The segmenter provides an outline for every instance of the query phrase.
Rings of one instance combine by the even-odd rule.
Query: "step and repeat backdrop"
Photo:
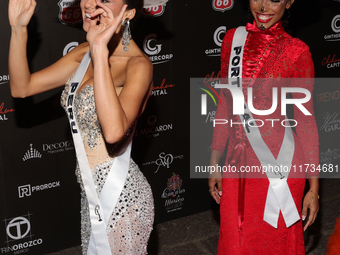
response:
[[[132,36],[154,65],[154,88],[143,116],[139,120],[135,135],[132,155],[151,185],[155,201],[156,224],[207,210],[217,206],[210,197],[206,179],[190,179],[189,164],[190,153],[189,142],[190,77],[205,77],[206,84],[214,85],[214,81],[220,77],[220,48],[226,30],[245,24],[249,21],[248,1],[222,0],[170,0],[167,4],[144,10],[133,26]],[[80,244],[79,188],[75,176],[75,152],[65,113],[60,105],[61,88],[23,99],[15,99],[11,97],[9,86],[10,79],[7,66],[10,31],[7,13],[8,1],[1,1],[0,30],[1,39],[0,58],[0,218],[0,254],[44,254]],[[31,71],[35,72],[53,63],[85,40],[79,5],[80,1],[74,0],[37,1],[37,8],[29,25],[28,58]],[[340,65],[340,1],[331,0],[315,1],[301,1],[294,3],[289,19],[289,31],[309,45],[313,56],[317,77],[339,77]],[[320,136],[320,163],[339,163],[340,153],[339,139],[340,119],[340,88],[333,83],[329,85],[315,84],[314,100]],[[208,146],[207,155],[211,152]]]

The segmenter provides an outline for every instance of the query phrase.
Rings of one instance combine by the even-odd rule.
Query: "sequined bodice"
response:
[[[82,138],[84,142],[85,147],[88,157],[95,156],[93,157],[98,157],[99,155],[108,159],[108,155],[107,151],[105,147],[105,143],[104,139],[102,135],[101,128],[97,115],[95,103],[94,101],[93,86],[87,85],[79,92],[78,92],[74,100],[74,111],[75,115]],[[69,84],[67,83],[61,97],[61,103],[62,107],[66,110],[66,100],[68,95],[69,89]]]
[[[151,189],[147,181],[135,163],[130,159],[129,171],[122,191],[115,209],[110,218],[107,227],[107,232],[112,254],[146,254],[146,248],[148,239],[152,228],[154,215],[153,208],[153,199]],[[74,103],[74,112],[84,144],[98,196],[100,195],[114,160],[114,156],[122,144],[126,142],[125,138],[130,136],[137,122],[133,122],[122,140],[114,145],[110,145],[105,142],[97,115],[95,104],[93,86],[87,85],[75,96]],[[82,253],[86,255],[91,232],[90,218],[87,199],[78,164],[76,170],[76,175],[81,188],[81,225]],[[66,85],[61,97],[61,104],[66,111],[66,101],[68,96],[70,79]]]

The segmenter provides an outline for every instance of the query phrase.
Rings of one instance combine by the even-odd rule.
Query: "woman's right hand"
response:
[[[20,27],[26,27],[28,24],[30,20],[33,15],[36,5],[37,4],[35,0],[10,0],[9,2],[8,13],[10,26],[13,28],[15,27],[19,28]]]
[[[217,203],[220,204],[220,198],[222,195],[222,173],[218,171],[213,171],[215,172],[210,172],[209,177],[208,183],[209,187],[209,191],[212,196]],[[217,167],[222,156],[223,152],[215,150],[212,150],[211,153],[210,162],[210,166],[214,166],[216,170],[217,169],[219,169]]]
[[[222,195],[222,174],[219,172],[213,172],[215,173],[210,173],[210,176],[208,181],[209,191],[211,195],[218,204],[220,204],[220,198]]]

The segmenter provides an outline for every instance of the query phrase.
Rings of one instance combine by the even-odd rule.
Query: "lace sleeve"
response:
[[[229,58],[230,57],[231,45],[235,29],[232,29],[227,32],[225,36],[222,44],[221,53],[221,78],[226,78],[228,74]],[[215,150],[223,152],[227,143],[229,135],[229,130],[228,125],[217,125],[214,129],[213,133],[212,150]],[[222,104],[219,104],[215,115],[215,119],[224,119],[228,120],[232,116],[230,104],[232,100],[229,90],[225,89],[221,89],[220,96]]]
[[[295,79],[291,86],[298,87],[302,87],[308,90],[311,94],[311,98],[308,102],[303,104],[304,106],[312,115],[304,115],[301,110],[294,106],[294,117],[298,123],[296,127],[296,132],[300,140],[303,150],[307,164],[314,164],[316,168],[319,163],[319,141],[318,132],[316,124],[313,106],[314,69],[314,67],[310,52],[309,51],[308,46],[305,46],[305,50],[301,52],[301,54],[293,65],[295,73],[294,78],[308,78],[306,79]],[[301,93],[292,93],[293,98],[302,98],[306,96]],[[318,172],[308,172],[306,177],[316,176]]]

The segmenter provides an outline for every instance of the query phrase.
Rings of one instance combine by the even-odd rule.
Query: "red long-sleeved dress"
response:
[[[240,210],[239,189],[240,182],[238,178],[223,178],[222,184],[223,190],[220,207],[221,216],[220,225],[220,234],[218,248],[218,254],[244,255],[257,254],[275,255],[286,254],[305,254],[302,220],[287,228],[280,212],[277,230],[263,220],[269,182],[264,174],[264,178],[246,178],[243,193],[243,220],[241,229],[239,219]],[[259,30],[255,24],[247,24],[248,35],[245,43],[243,59],[243,78],[314,78],[314,67],[308,46],[298,39],[292,37],[285,32],[280,21],[269,29],[264,31]],[[306,116],[294,105],[294,118],[298,123],[294,131],[295,149],[292,164],[297,167],[306,163],[318,165],[318,137],[313,108],[313,103],[312,99],[303,105],[313,116]],[[212,150],[223,151],[227,145],[227,158],[224,165],[228,165],[233,158],[236,146],[243,143],[245,148],[244,155],[238,165],[256,166],[260,164],[244,133],[243,126],[215,125],[213,137]],[[265,122],[264,126],[259,129],[263,139],[276,159],[283,141],[284,129],[277,120],[272,128],[271,122]],[[272,104],[272,92],[271,83],[264,82],[253,85],[253,102],[255,109],[269,109]],[[218,108],[215,118],[240,121],[238,116],[232,114],[232,99],[229,90],[221,89],[220,95],[222,103]],[[231,29],[226,34],[222,45],[221,58],[221,77],[228,77],[229,58],[235,29]],[[288,184],[300,216],[306,178],[288,178]],[[277,119],[282,120],[286,117],[281,115],[280,102],[281,93],[278,97],[278,106],[275,112],[268,116],[252,115],[257,119]],[[313,88],[313,82],[301,82],[297,80],[291,82],[290,86],[307,88],[312,94]],[[293,98],[304,97],[301,93],[292,93]],[[243,85],[243,94],[247,97],[247,86]]]

